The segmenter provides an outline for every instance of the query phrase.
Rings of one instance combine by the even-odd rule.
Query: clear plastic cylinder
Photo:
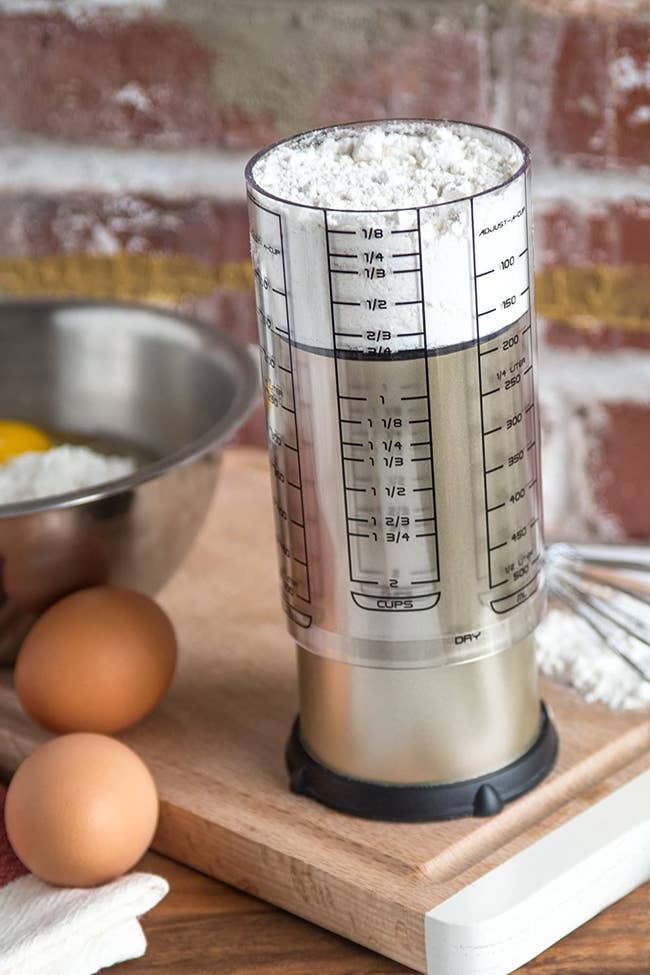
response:
[[[256,183],[257,155],[247,168],[252,250],[283,600],[291,633],[303,649],[345,664],[385,668],[432,668],[481,659],[527,642],[543,610],[544,590],[541,560],[541,497],[538,420],[535,391],[535,342],[528,151],[506,134],[481,130],[495,145],[516,146],[522,162],[510,180],[474,196],[445,203],[387,210],[337,210],[300,204],[274,196]]]

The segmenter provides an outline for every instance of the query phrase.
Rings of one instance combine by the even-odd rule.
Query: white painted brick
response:
[[[600,510],[596,500],[590,459],[598,443],[598,435],[607,418],[603,406],[609,403],[630,403],[650,405],[650,356],[631,350],[595,354],[591,351],[544,349],[541,354],[538,385],[542,425],[542,461],[545,525],[546,537],[551,540],[559,538],[574,540],[593,538],[615,541],[624,537],[621,527],[613,516]]]

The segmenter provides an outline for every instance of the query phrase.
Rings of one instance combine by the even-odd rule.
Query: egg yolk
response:
[[[0,420],[0,463],[3,463],[26,452],[49,450],[53,445],[53,441],[45,432],[27,423],[13,420]]]

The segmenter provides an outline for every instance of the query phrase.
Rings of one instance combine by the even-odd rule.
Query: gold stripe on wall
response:
[[[650,329],[650,267],[631,265],[615,266],[605,265],[569,268],[564,267],[543,269],[536,276],[536,304],[538,314],[575,328],[585,328],[598,323],[611,327],[637,331]]]
[[[0,295],[19,297],[84,297],[88,298],[175,303],[187,296],[202,296],[220,288],[249,292],[253,286],[252,268],[248,261],[225,263],[213,267],[189,256],[177,255],[137,254],[121,252],[113,255],[98,255],[78,254],[41,257],[0,258]]]
[[[119,252],[113,255],[72,254],[43,257],[0,258],[0,295],[20,297],[75,297],[176,303],[185,297],[206,295],[221,288],[247,293],[253,286],[253,274],[248,260],[211,266],[191,256]],[[586,267],[542,269],[536,276],[536,298],[538,314],[575,328],[584,328],[597,323],[629,330],[650,330],[650,270],[645,266],[627,265],[620,266],[596,265]]]

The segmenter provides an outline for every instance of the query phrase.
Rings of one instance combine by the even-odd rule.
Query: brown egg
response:
[[[16,854],[29,870],[45,881],[61,886],[94,886],[111,880],[132,868],[149,846],[157,825],[158,799],[153,779],[143,761],[123,743],[102,735],[74,734],[56,738],[39,747],[20,765],[8,788],[5,807],[5,821],[8,838]]]
[[[159,606],[146,595],[117,587],[99,586],[73,593],[49,608],[34,625],[23,642],[15,666],[15,686],[22,705],[29,715],[42,726],[57,732],[85,731],[111,733],[118,731],[139,720],[155,707],[172,681],[176,659],[176,639],[170,620]]]

